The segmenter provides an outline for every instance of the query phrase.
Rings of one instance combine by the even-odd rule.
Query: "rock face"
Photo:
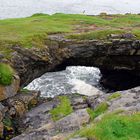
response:
[[[4,101],[4,102],[9,109],[9,111],[8,111],[10,116],[15,117],[22,117],[24,114],[25,113],[32,107],[36,105],[38,102],[39,94],[40,96],[39,92],[35,91],[27,91],[24,93],[19,93],[13,97],[10,98]]]
[[[135,112],[139,112],[140,110],[140,87],[137,87],[132,89],[121,91],[119,91],[115,93],[110,94],[106,94],[99,96],[87,98],[88,105],[93,109],[95,109],[100,103],[105,102],[107,103],[109,107],[108,108],[108,112],[112,112],[120,110],[121,112],[121,110],[127,112],[131,112],[131,113]],[[118,97],[114,97],[110,98],[113,94],[119,94],[119,96]]]
[[[18,90],[19,90],[20,80],[20,78],[16,75],[15,74],[12,84],[8,86],[4,86],[0,85],[0,101],[4,100],[8,98],[16,95]]]
[[[16,92],[15,96],[9,97],[6,99],[0,102],[0,139],[9,139],[13,137],[18,126],[16,124],[12,124],[17,121],[15,120],[18,119],[24,115],[30,108],[36,106],[38,104],[39,94],[40,96],[39,92],[33,91],[26,91],[26,94],[25,92],[23,93]],[[18,133],[17,131],[16,133]]]
[[[62,119],[55,122],[51,121],[49,117],[47,116],[50,115],[44,112],[45,117],[46,115],[46,120],[42,120],[42,118],[40,118],[41,122],[41,125],[37,126],[39,125],[35,124],[35,122],[38,120],[32,120],[32,123],[33,121],[36,126],[36,129],[30,129],[32,130],[26,129],[26,133],[24,133],[12,139],[13,140],[25,139],[26,140],[36,140],[40,139],[44,140],[64,140],[66,137],[67,133],[69,133],[77,130],[81,128],[79,127],[82,127],[82,125],[88,123],[90,118],[89,114],[87,113],[86,109],[80,109],[82,110],[78,110],[67,116],[63,118]],[[32,118],[35,116],[29,116]],[[50,107],[49,109],[51,109]]]
[[[101,83],[109,87],[115,87],[116,84],[116,90],[122,90],[123,88],[119,86],[122,85],[118,83],[120,82],[113,80],[118,77],[122,77],[124,72],[126,77],[127,77],[125,81],[129,81],[129,84],[125,87],[123,84],[124,89],[125,89],[140,85],[139,84],[140,78],[140,41],[133,38],[128,34],[123,34],[125,35],[114,37],[109,37],[107,41],[97,40],[78,41],[78,40],[67,39],[62,35],[55,35],[49,36],[44,45],[44,48],[41,49],[37,48],[27,49],[20,47],[13,47],[14,52],[12,55],[11,62],[18,73],[21,79],[21,86],[26,85],[34,79],[40,76],[44,73],[48,71],[53,71],[59,69],[63,69],[69,65],[75,65],[94,66],[100,68],[101,72],[102,72],[103,78]],[[112,85],[108,85],[108,80],[112,80]],[[112,74],[109,79],[105,77],[109,76],[108,72]],[[132,78],[128,78],[130,74]],[[134,80],[131,80],[134,76]],[[117,72],[117,77],[115,76]]]
[[[54,42],[46,41],[46,44],[44,44],[44,48],[42,49],[37,48],[27,49],[16,46],[17,47],[13,47],[14,51],[13,56],[12,54],[11,62],[18,73],[21,79],[21,84],[22,86],[26,85],[34,79],[40,76],[46,72],[46,71],[50,71],[55,69],[57,65],[61,64],[64,59],[68,57],[69,53],[68,49],[63,47],[64,46],[58,46],[60,45],[56,42]],[[49,46],[48,48],[47,44],[48,42]]]
[[[90,116],[87,111],[87,108],[94,110],[98,109],[100,112],[99,116],[98,116],[93,120],[96,122],[101,120],[103,115],[111,112],[118,112],[128,114],[132,114],[140,111],[140,86],[129,90],[119,91],[116,93],[106,94],[102,94],[90,97],[84,96],[84,98],[80,95],[69,95],[67,96],[70,100],[72,104],[71,104],[75,110],[70,114],[59,120],[55,121],[53,121],[51,116],[50,111],[51,110],[56,107],[59,103],[57,99],[57,97],[38,106],[34,108],[25,114],[21,120],[22,134],[12,139],[13,140],[36,140],[40,139],[44,140],[65,140],[69,135],[77,130],[78,130],[84,125],[89,123],[90,121]],[[101,113],[101,109],[97,108],[103,103],[107,103],[108,107],[106,111]],[[74,137],[76,138],[70,139],[71,140],[87,140],[86,138]],[[78,109],[74,107],[79,106]]]
[[[86,109],[80,109],[82,110],[78,110],[71,114],[56,122],[56,127],[59,131],[60,132],[69,132],[71,131],[80,129],[80,128],[83,124],[87,124],[89,122],[90,118],[89,114],[87,113]]]
[[[118,92],[122,95],[120,97],[113,100],[111,102],[109,109],[110,112],[117,110],[124,110],[130,112],[139,112],[140,110],[140,87],[136,87],[138,88],[129,89],[131,90],[122,91]]]

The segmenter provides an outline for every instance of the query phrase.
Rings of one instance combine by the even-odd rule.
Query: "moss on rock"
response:
[[[12,67],[11,69],[10,65],[2,63],[0,63],[0,84],[3,85],[10,85],[12,82],[13,76],[13,72],[14,74]]]
[[[69,100],[67,96],[61,96],[59,97],[60,103],[57,107],[50,111],[51,114],[54,121],[58,120],[68,115],[73,112],[73,111],[70,100]]]
[[[139,140],[140,138],[140,132],[139,134],[140,126],[140,113],[135,113],[137,114],[129,115],[131,116],[116,114],[109,114],[104,116],[101,121],[92,124],[87,127],[82,128],[82,129],[74,134],[74,135],[78,135],[82,137],[87,137],[89,139],[107,140]]]
[[[121,97],[121,94],[118,92],[114,93],[112,95],[108,96],[108,99],[106,100],[111,101],[113,99],[115,99]]]

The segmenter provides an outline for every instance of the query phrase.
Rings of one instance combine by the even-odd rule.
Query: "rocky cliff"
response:
[[[130,35],[126,35],[123,37],[118,37],[114,38],[115,35],[110,36],[107,40],[83,40],[79,41],[74,39],[68,39],[63,35],[51,35],[45,42],[43,49],[35,48],[27,49],[16,46],[12,47],[13,53],[10,61],[18,73],[21,79],[21,85],[24,86],[26,85],[34,79],[40,76],[44,73],[48,71],[53,71],[63,69],[67,66],[72,65],[76,65],[93,66],[98,67],[101,71],[102,75],[101,83],[106,87],[111,89],[118,90],[126,89],[140,85],[140,41],[130,37]]]

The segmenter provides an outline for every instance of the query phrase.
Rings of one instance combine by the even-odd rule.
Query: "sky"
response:
[[[85,14],[94,15],[104,12],[112,14],[123,13],[121,14],[128,13],[140,13],[140,0],[0,0],[0,19],[6,18],[23,17],[29,16],[35,13],[45,13],[49,14],[58,13],[79,13],[77,14],[83,13],[84,10],[85,12]]]

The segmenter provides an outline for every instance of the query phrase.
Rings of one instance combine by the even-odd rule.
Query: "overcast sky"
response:
[[[120,13],[140,13],[140,0],[0,0],[0,16],[1,20],[3,18],[22,17],[29,16],[35,13],[46,13],[50,14],[57,13],[82,13],[84,10],[86,15],[87,14],[93,15],[98,14],[102,12],[113,13],[113,14]]]

